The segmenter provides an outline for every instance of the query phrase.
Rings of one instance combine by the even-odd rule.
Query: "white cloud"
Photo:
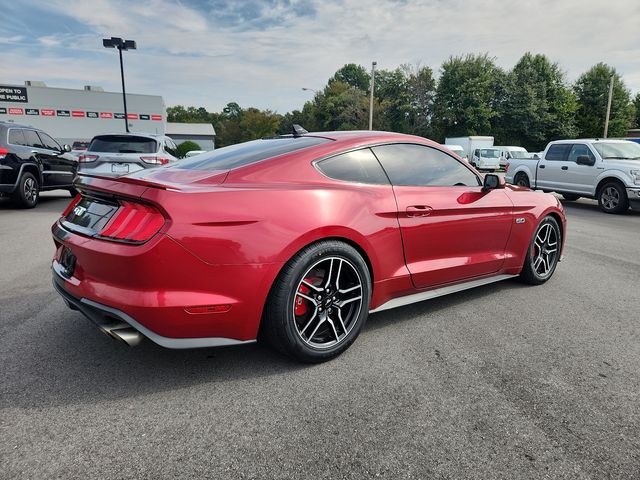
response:
[[[233,2],[224,5],[219,0],[209,12],[182,1],[154,0],[135,2],[120,0],[54,0],[40,5],[60,15],[67,15],[90,30],[75,38],[43,35],[69,47],[64,56],[71,60],[77,51],[82,68],[73,67],[77,84],[100,83],[109,88],[118,88],[117,65],[113,52],[101,50],[101,36],[121,36],[138,40],[138,50],[125,55],[127,79],[131,91],[161,94],[169,105],[178,103],[200,105],[217,110],[230,101],[283,111],[301,106],[310,97],[301,87],[320,88],[334,71],[345,63],[354,62],[368,66],[375,59],[381,68],[394,68],[403,63],[420,62],[437,70],[450,55],[484,52],[496,57],[501,67],[510,68],[524,52],[544,53],[560,64],[571,81],[596,62],[603,61],[617,68],[632,91],[640,91],[640,43],[638,39],[640,4],[635,0],[611,0],[604,9],[599,1],[565,0],[514,3],[502,0],[427,0],[408,2],[391,1],[317,0],[304,4],[313,14],[297,14],[302,3],[277,1],[271,3]],[[41,52],[38,57],[12,63],[11,76],[22,81],[40,62],[48,68],[39,69],[54,80],[65,78],[64,65],[47,52]]]

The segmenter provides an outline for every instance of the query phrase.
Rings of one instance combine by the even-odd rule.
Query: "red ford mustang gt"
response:
[[[562,252],[566,223],[561,205],[555,197],[520,187],[506,186],[495,174],[482,177],[468,164],[438,144],[419,137],[381,132],[341,132],[308,134],[304,133],[248,142],[201,154],[171,165],[118,178],[80,176],[76,184],[80,193],[52,228],[56,251],[52,265],[54,286],[70,308],[80,311],[108,335],[135,346],[144,336],[167,348],[188,348],[241,344],[264,338],[281,351],[307,362],[323,361],[341,353],[356,339],[370,313],[517,276],[530,284],[540,284],[551,278]]]

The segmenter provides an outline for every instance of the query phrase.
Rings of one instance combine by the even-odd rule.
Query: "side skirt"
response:
[[[477,279],[453,285],[438,288],[408,295],[392,299],[372,310],[368,313],[374,313],[411,304],[465,290],[481,286],[516,277],[519,275],[500,274],[499,275]]]

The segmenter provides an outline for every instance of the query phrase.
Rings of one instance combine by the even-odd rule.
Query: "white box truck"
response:
[[[445,145],[458,145],[462,147],[464,151],[464,157],[471,161],[474,150],[484,148],[489,148],[494,146],[494,136],[468,136],[466,137],[447,137],[445,140]]]

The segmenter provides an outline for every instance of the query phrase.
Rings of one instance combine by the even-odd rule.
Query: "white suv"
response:
[[[580,140],[562,140],[549,143],[540,160],[526,159],[513,159],[509,162],[505,178],[508,183],[561,193],[567,200],[576,200],[581,197],[593,198],[597,199],[600,207],[605,213],[622,213],[630,207],[640,209],[640,144],[624,140],[596,139],[582,139]]]

